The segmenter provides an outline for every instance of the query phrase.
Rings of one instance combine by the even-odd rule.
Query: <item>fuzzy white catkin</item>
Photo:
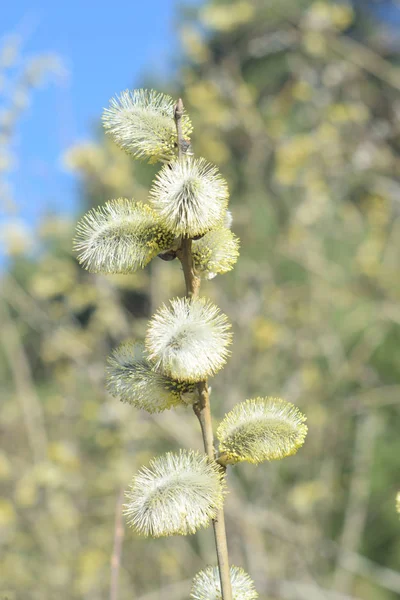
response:
[[[239,256],[239,240],[226,226],[212,230],[204,235],[201,239],[193,241],[192,250],[194,265],[198,274],[206,279],[212,279],[218,274],[222,274],[232,270]]]
[[[243,461],[257,464],[263,461],[279,459],[296,453],[303,444],[307,433],[306,418],[294,405],[279,398],[262,398],[250,399],[235,406],[232,411],[227,414],[219,426],[217,432],[217,437],[220,441],[219,454],[227,456],[227,462],[233,463]]]
[[[132,91],[126,90],[117,97],[111,100],[109,108],[103,112],[103,124],[106,131],[121,148],[136,158],[146,158],[153,162],[158,160],[169,161],[177,154],[177,135],[174,117],[174,110],[175,102],[170,96],[151,90],[139,89]],[[192,126],[188,115],[184,112],[181,120],[183,137],[187,140],[192,130]]]
[[[161,225],[155,212],[147,205],[124,198],[108,201],[104,206],[92,209],[81,219],[77,226],[74,247],[78,254],[78,260],[87,270],[97,273],[129,273],[143,267],[160,252],[167,249],[173,242],[174,236]]]
[[[205,380],[209,376],[214,374],[224,365],[229,354],[228,347],[231,341],[230,325],[225,315],[220,313],[218,308],[210,301],[202,298],[192,299],[178,298],[170,301],[170,305],[161,307],[151,320],[147,331],[145,343],[149,358],[165,374],[179,381],[196,382]]]
[[[143,409],[150,413],[160,412],[181,404],[187,404],[193,401],[195,385],[176,381],[156,371],[143,354],[143,345],[126,342],[115,349],[108,360],[107,375],[107,389],[115,396],[139,409]]]
[[[178,453],[168,453],[151,460],[149,468],[143,467],[133,479],[132,484],[127,494],[127,502],[124,507],[124,513],[128,520],[128,524],[140,534],[155,537],[192,534],[199,528],[208,526],[223,504],[225,489],[225,482],[223,474],[216,463],[210,461],[206,455],[192,451],[182,450]]]
[[[190,597],[191,600],[222,600],[220,579],[218,567],[212,567],[210,566],[197,574],[193,581]],[[235,566],[231,566],[230,571],[233,600],[257,600],[258,594],[255,589],[254,584],[249,575],[242,569]]]
[[[164,166],[158,174],[150,191],[150,203],[159,216],[162,223],[170,230],[177,235],[197,236],[223,224],[225,218],[229,195],[227,184],[218,171],[216,167],[206,162],[204,158],[196,159],[187,157],[182,160],[176,160],[170,164]]]

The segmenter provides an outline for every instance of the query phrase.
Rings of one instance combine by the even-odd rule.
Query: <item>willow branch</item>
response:
[[[233,600],[231,584],[228,551],[225,524],[224,511],[222,507],[213,521],[213,527],[221,586],[222,600]],[[206,380],[198,383],[198,401],[192,406],[199,421],[201,429],[205,451],[211,461],[215,461],[216,457],[215,452],[208,382]],[[177,255],[182,265],[186,287],[186,296],[190,299],[198,297],[200,289],[200,279],[195,272],[192,254],[192,239],[183,237]],[[183,113],[183,101],[179,99],[175,107],[174,113],[177,132],[178,154],[180,160],[186,152],[186,146],[182,134],[181,120]],[[225,467],[220,467],[225,472]]]
[[[200,278],[196,275],[193,263],[192,252],[192,239],[188,238],[182,238],[180,249],[177,251],[177,255],[181,263],[184,275],[186,287],[186,296],[190,298],[199,296],[200,284]]]
[[[175,106],[174,115],[177,133],[178,155],[179,159],[182,158],[185,152],[184,147],[184,141],[182,131],[182,124],[181,120],[184,112],[183,102],[181,98],[179,98]]]

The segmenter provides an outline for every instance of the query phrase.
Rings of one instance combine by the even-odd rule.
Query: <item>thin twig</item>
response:
[[[339,549],[334,577],[333,588],[341,593],[350,593],[353,579],[352,573],[346,567],[347,558],[346,554],[357,552],[361,541],[366,521],[370,488],[370,472],[374,454],[374,444],[378,430],[378,422],[376,414],[371,414],[359,416],[356,425],[355,445],[353,455],[353,469],[349,493],[349,497],[344,520],[342,533],[339,542]]]
[[[116,506],[114,540],[113,551],[111,559],[111,573],[110,596],[110,600],[117,600],[118,596],[118,591],[119,575],[121,563],[122,548],[124,535],[122,512],[124,493],[123,489],[121,489],[118,495]]]
[[[213,521],[213,527],[221,586],[222,600],[233,600],[231,584],[228,551],[225,524],[224,511],[222,507]],[[193,409],[200,423],[205,451],[210,459],[214,461],[216,457],[215,454],[208,382],[206,380],[198,383],[198,400],[194,405]],[[198,297],[200,288],[200,278],[196,275],[193,263],[192,250],[192,240],[188,238],[182,238],[182,243],[177,255],[181,262],[186,284],[186,296],[190,299]],[[183,114],[183,101],[179,99],[174,110],[178,141],[178,153],[180,160],[186,151],[182,134],[181,119]]]
[[[381,55],[354,39],[344,35],[339,37],[328,36],[327,40],[332,49],[343,57],[349,62],[370,73],[377,77],[394,88],[400,91],[400,69],[384,59]]]
[[[195,274],[192,257],[192,240],[189,238],[182,238],[181,247],[177,252],[177,255],[181,262],[186,284],[186,296],[189,298],[195,297],[199,295],[200,283],[200,278]]]
[[[0,308],[1,323],[0,338],[14,380],[16,391],[16,395],[19,402],[30,448],[34,462],[39,463],[45,460],[47,456],[47,448],[48,444],[43,411],[41,403],[37,393],[29,361],[15,321],[11,316],[6,303],[2,302]]]
[[[177,132],[178,154],[179,159],[183,158],[184,152],[184,142],[182,130],[182,125],[181,121],[183,114],[184,109],[183,102],[181,98],[179,98],[175,106],[174,115]]]

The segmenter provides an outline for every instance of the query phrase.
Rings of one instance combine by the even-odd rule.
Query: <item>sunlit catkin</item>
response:
[[[193,581],[190,596],[190,600],[222,600],[220,577],[218,567],[212,567],[210,566],[197,574]],[[255,589],[254,584],[250,577],[243,569],[231,565],[230,572],[233,600],[257,600],[258,594]]]
[[[239,240],[227,227],[222,227],[209,232],[199,239],[193,242],[192,250],[194,263],[197,272],[206,279],[212,279],[218,274],[222,274],[231,270],[237,261],[239,254]]]
[[[174,236],[161,225],[156,214],[148,205],[122,198],[107,202],[104,206],[90,210],[77,225],[74,247],[78,255],[78,259],[84,268],[94,273],[126,273],[133,272],[144,266],[160,252],[167,249],[173,242]]]
[[[280,459],[296,453],[303,444],[307,433],[306,418],[294,405],[278,398],[256,398],[238,404],[227,414],[217,430],[217,436],[220,442],[220,453],[230,463],[245,461],[256,464],[264,461]]]
[[[222,368],[229,354],[228,347],[231,342],[230,324],[227,319],[211,301],[203,299],[196,299],[191,301],[186,298],[171,300],[169,306],[163,306],[153,317],[149,325],[145,342],[149,357],[161,371],[173,378],[181,381],[194,382],[202,381]]]
[[[223,502],[224,490],[224,476],[216,463],[209,461],[206,455],[191,451],[181,450],[178,454],[168,453],[152,460],[149,467],[143,467],[135,477],[127,494],[127,501],[124,511],[128,519],[128,523],[140,534],[155,537],[192,534],[199,528],[207,526],[216,515]]]
[[[174,101],[170,96],[150,90],[141,89],[132,91],[126,90],[117,97],[111,100],[109,108],[104,110],[103,117],[103,123],[106,131],[122,149],[137,158],[146,158],[153,162],[158,160],[167,161],[172,159],[176,151],[177,136],[174,118]],[[192,128],[188,115],[184,113],[182,117],[182,127],[185,138],[189,138]]]
[[[176,160],[172,163],[163,167],[157,176],[150,191],[150,202],[163,224],[176,235],[185,235],[191,237],[204,233],[217,226],[222,225],[225,218],[229,194],[227,184],[219,173],[217,168],[201,158],[197,159],[188,157],[182,160]]]
[[[143,354],[143,349],[141,345],[127,342],[121,345],[114,350],[108,361],[107,374],[107,388],[115,396],[139,409],[143,409],[151,413],[160,412],[180,404],[188,404],[194,400],[194,384],[176,381],[156,371]]]

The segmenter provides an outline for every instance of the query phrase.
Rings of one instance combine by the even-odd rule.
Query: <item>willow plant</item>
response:
[[[200,528],[213,524],[218,566],[209,566],[194,577],[190,598],[197,600],[252,600],[258,596],[251,578],[240,568],[229,565],[224,516],[227,467],[241,462],[258,463],[282,458],[294,454],[303,443],[307,432],[305,418],[295,406],[279,398],[260,397],[240,403],[226,415],[216,431],[218,448],[214,443],[208,379],[221,369],[229,356],[232,337],[229,320],[210,300],[199,296],[201,279],[209,279],[232,269],[239,255],[239,239],[230,231],[231,216],[228,210],[228,185],[216,167],[202,158],[193,157],[190,142],[192,125],[180,99],[175,103],[171,97],[154,91],[137,90],[124,92],[112,101],[103,118],[105,130],[121,148],[135,158],[164,163],[150,189],[148,205],[123,198],[111,200],[103,206],[89,211],[78,224],[75,245],[79,260],[85,269],[97,273],[130,273],[145,266],[157,256],[165,260],[178,259],[181,263],[186,286],[186,297],[173,299],[158,310],[149,323],[144,344],[132,339],[115,349],[108,361],[107,374],[108,389],[115,396],[139,409],[154,413],[182,405],[192,408],[200,423],[205,453],[183,449],[154,458],[133,477],[124,509],[128,524],[139,534],[156,537],[193,534]]]

